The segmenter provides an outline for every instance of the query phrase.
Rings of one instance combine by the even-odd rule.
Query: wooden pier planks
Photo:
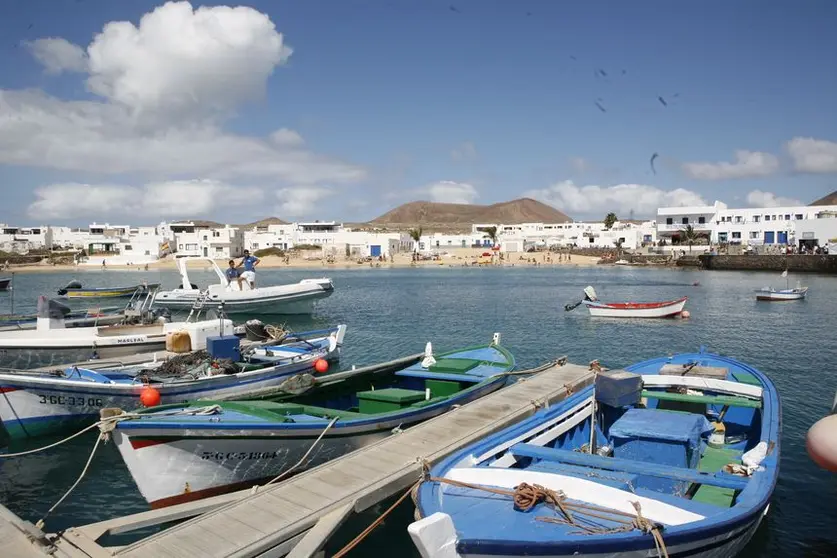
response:
[[[406,489],[419,479],[422,461],[433,463],[456,450],[534,413],[538,406],[565,398],[568,386],[574,391],[592,383],[592,375],[586,366],[565,364],[554,365],[540,373],[464,406],[367,447],[300,474],[279,484],[265,488],[254,494],[120,549],[116,556],[127,558],[175,558],[184,556],[221,557],[246,557],[257,556],[304,534],[325,516],[347,505],[353,505],[355,511],[360,511]],[[207,545],[207,532],[226,543]]]

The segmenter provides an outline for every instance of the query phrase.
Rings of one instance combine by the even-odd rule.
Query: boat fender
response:
[[[806,448],[809,455],[814,462],[823,469],[833,472],[837,472],[837,415],[830,415],[821,419],[812,426],[807,433],[806,438]]]

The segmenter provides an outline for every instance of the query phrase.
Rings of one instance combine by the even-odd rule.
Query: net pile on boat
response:
[[[172,357],[153,368],[145,368],[138,373],[137,379],[142,381],[163,382],[181,378],[186,379],[195,378],[205,375],[209,369],[213,369],[210,375],[221,374],[234,374],[240,372],[238,365],[230,359],[214,359],[204,350]]]

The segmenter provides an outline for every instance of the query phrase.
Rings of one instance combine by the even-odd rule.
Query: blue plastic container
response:
[[[214,359],[229,359],[235,362],[239,362],[241,358],[240,347],[240,340],[237,336],[231,335],[223,336],[209,336],[206,340],[207,353]]]

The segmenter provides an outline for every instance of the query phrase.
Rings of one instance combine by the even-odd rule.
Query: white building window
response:
[[[758,239],[759,237],[759,232],[757,231],[751,231],[749,234],[749,238],[752,239]]]

